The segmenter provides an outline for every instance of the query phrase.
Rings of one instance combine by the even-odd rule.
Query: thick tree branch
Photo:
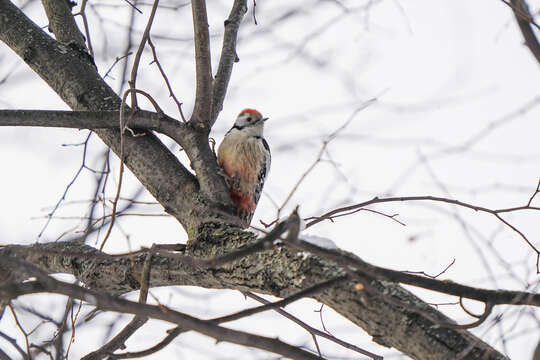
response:
[[[247,10],[247,0],[235,0],[228,18],[225,22],[225,30],[223,40],[222,50],[219,64],[213,86],[212,107],[211,116],[209,125],[212,127],[222,109],[229,82],[231,76],[234,63],[239,61],[236,50],[237,37],[241,22]]]
[[[206,6],[206,0],[191,0],[194,28],[195,50],[196,72],[196,93],[194,109],[190,121],[194,122],[197,128],[203,130],[208,135],[210,128],[209,123],[212,105],[212,72],[211,67],[210,44],[209,29]]]
[[[191,162],[191,166],[197,175],[201,193],[218,205],[223,213],[235,213],[235,209],[229,194],[229,189],[222,174],[222,170],[218,166],[215,154],[211,150],[209,145],[208,134],[198,130],[197,125],[193,126],[193,122],[189,122],[187,125],[190,130],[185,138],[184,149]]]
[[[88,58],[78,52],[55,41],[48,36],[9,1],[3,0],[0,4],[0,39],[4,42],[16,53],[38,74],[43,78],[54,91],[74,110],[118,110],[120,105],[120,99],[102,79]],[[216,217],[207,201],[199,196],[197,179],[179,163],[178,159],[150,132],[145,136],[135,137],[125,136],[125,153],[130,155],[126,158],[126,164],[142,183],[166,209],[178,219],[187,228],[195,229],[202,223]],[[119,131],[114,129],[103,129],[95,131],[118,155],[120,151]],[[216,173],[215,177],[225,189],[225,182]],[[208,147],[206,143],[198,146]],[[209,183],[204,187],[211,187]]]
[[[35,276],[40,280],[23,283],[0,286],[0,298],[15,298],[22,295],[49,292],[61,294],[86,301],[102,310],[133,314],[139,316],[144,316],[174,323],[214,338],[218,341],[225,341],[241,345],[253,347],[276,353],[294,359],[321,359],[320,357],[285,343],[279,340],[234,330],[216,325],[209,321],[205,321],[171,309],[167,309],[159,305],[150,305],[138,303],[114,297],[104,293],[59,281],[44,274],[38,274],[35,268],[27,264],[23,265],[21,261],[3,257],[3,261],[20,266],[25,266],[28,272]]]
[[[150,133],[136,138],[125,136],[126,163],[149,191],[172,213],[183,222],[193,240],[182,254],[200,259],[213,259],[256,242],[254,234],[241,231],[238,227],[215,223],[219,213],[205,196],[225,183],[216,170],[217,166],[207,143],[212,111],[212,79],[205,0],[192,0],[196,45],[197,88],[195,110],[184,140],[199,181]],[[451,320],[396,284],[368,274],[362,274],[365,284],[373,287],[393,301],[385,301],[346,282],[337,284],[314,296],[372,334],[376,342],[394,347],[414,358],[427,360],[454,359],[467,350],[466,359],[505,359],[502,355],[466,331],[441,327],[438,323],[450,323]],[[253,253],[213,268],[195,267],[178,259],[152,255],[151,286],[187,285],[261,292],[285,298],[315,284],[328,281],[345,273],[340,263],[303,253],[278,248]],[[77,110],[118,110],[120,102],[118,97],[97,74],[91,62],[79,52],[50,38],[7,0],[0,0],[0,39],[10,47],[61,96],[70,107]],[[147,252],[125,256],[110,256],[78,242],[38,244],[29,247],[11,246],[0,249],[0,255],[25,259],[49,273],[71,273],[89,288],[62,288],[65,293],[94,300],[105,291],[115,294],[121,294],[140,288],[138,276],[146,258]],[[40,283],[30,282],[2,287],[2,291],[18,292],[43,291],[60,285],[49,281],[50,277],[41,275]],[[16,266],[7,266],[1,261],[0,283],[19,281],[36,274]],[[147,305],[133,303],[115,303],[116,299],[103,294],[98,305],[105,309],[136,313]],[[98,128],[97,134],[119,154],[119,130]],[[171,313],[156,307],[150,310],[150,316],[171,320]],[[199,326],[198,321],[175,312],[176,320]],[[424,310],[422,314],[396,304],[412,304]],[[203,322],[203,330],[210,334],[218,329]]]
[[[54,33],[57,40],[65,44],[74,43],[78,45],[80,49],[86,49],[84,37],[77,26],[71,11],[70,2],[66,0],[62,1],[56,0],[41,0],[49,21],[49,30]]]
[[[337,284],[314,296],[318,300],[328,305],[374,336],[374,340],[387,346],[392,346],[416,359],[454,359],[459,353],[473,344],[473,350],[466,359],[501,359],[505,358],[480,340],[462,330],[441,327],[440,323],[452,324],[451,320],[407,291],[389,281],[378,281],[367,273],[364,278],[379,289],[378,294],[391,294],[392,299],[421,309],[428,314],[429,318],[394,304],[386,302],[366,291],[359,291],[348,283]],[[344,273],[340,266],[316,257],[281,249],[276,249],[255,253],[212,269],[191,265],[183,260],[155,255],[152,259],[152,270],[150,282],[152,286],[191,285],[212,288],[225,288],[271,294],[283,298]],[[122,256],[109,256],[87,246],[70,243],[36,244],[29,247],[10,246],[0,250],[0,254],[15,256],[38,265],[49,273],[72,273],[88,287],[118,294],[137,289],[139,285],[133,271],[140,271],[146,257],[145,253]],[[252,243],[253,235],[242,232],[238,229],[208,226],[199,236],[199,241],[189,244],[184,255],[202,258],[211,258],[225,254]],[[11,281],[18,278],[2,271],[3,276],[10,276]],[[360,260],[350,253],[346,257]],[[357,272],[363,270],[357,265]],[[438,319],[436,324],[430,318]]]

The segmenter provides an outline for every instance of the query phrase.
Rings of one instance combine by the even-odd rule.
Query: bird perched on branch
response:
[[[217,159],[226,176],[230,191],[230,195],[238,210],[238,214],[249,226],[258,201],[271,164],[271,156],[269,147],[263,135],[264,122],[269,118],[263,118],[259,111],[252,109],[244,109],[238,116],[233,126],[225,135],[223,140],[218,149]]]

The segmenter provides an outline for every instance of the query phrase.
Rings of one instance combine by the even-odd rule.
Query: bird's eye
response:
[[[250,118],[249,116],[247,119],[248,122],[251,122],[252,120],[251,116]]]

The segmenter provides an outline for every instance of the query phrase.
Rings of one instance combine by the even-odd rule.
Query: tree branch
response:
[[[428,201],[446,203],[451,204],[485,213],[490,214],[496,218],[506,226],[520,236],[536,254],[536,271],[540,274],[540,251],[536,247],[523,232],[503,218],[500,214],[528,210],[540,211],[540,207],[530,206],[531,200],[525,205],[510,208],[492,209],[448,198],[431,196],[410,196],[408,197],[390,197],[384,198],[374,197],[373,199],[360,203],[339,208],[329,211],[320,216],[314,217],[309,217],[303,220],[311,220],[306,224],[306,228],[310,227],[325,220],[333,221],[334,218],[350,215],[362,210],[366,206],[379,203],[396,202]]]
[[[229,82],[231,76],[234,63],[239,61],[236,50],[237,38],[240,24],[247,10],[247,0],[235,0],[228,18],[224,23],[225,29],[220,60],[213,87],[212,106],[211,116],[209,126],[212,127],[222,109]]]
[[[0,286],[0,298],[14,298],[22,295],[49,292],[61,294],[86,301],[102,310],[133,314],[139,316],[144,316],[178,324],[182,326],[214,338],[218,341],[225,341],[237,344],[261,349],[295,359],[321,359],[321,358],[298,348],[285,343],[279,340],[222,327],[214,324],[171,309],[167,309],[162,306],[147,305],[113,297],[107,294],[56,280],[43,273],[39,273],[37,268],[14,259],[1,256],[2,260],[15,266],[21,266],[38,278],[38,281],[32,281],[20,284],[11,284]]]
[[[383,357],[370,352],[356,346],[352,344],[346,342],[328,333],[324,332],[312,327],[289,313],[279,308],[273,309],[278,313],[296,323],[303,328],[313,335],[319,336],[331,341],[344,347],[377,360],[382,360]],[[243,294],[251,298],[256,300],[264,304],[270,304],[270,302],[259,296],[253,293],[247,292]]]
[[[65,44],[68,44],[74,42],[82,49],[86,49],[84,37],[77,26],[71,11],[70,2],[65,0],[64,1],[52,0],[42,0],[42,3],[49,21],[49,31],[53,32],[57,40]]]
[[[74,111],[40,110],[0,110],[0,126],[54,127],[95,130],[100,129],[120,129],[119,121],[120,111]],[[186,135],[186,129],[184,124],[164,114],[142,110],[138,110],[128,120],[126,126],[135,130],[152,130],[166,135],[182,146]]]
[[[137,88],[136,84],[138,69],[140,61],[142,54],[150,36],[150,32],[159,3],[159,0],[154,0],[154,2],[144,31],[136,53],[133,62],[130,78],[128,82],[131,89],[135,89]],[[136,92],[131,92],[131,106],[135,108],[139,108],[138,107]]]
[[[220,170],[216,162],[215,157],[208,145],[206,135],[194,130],[187,124],[178,121],[166,115],[140,110],[131,116],[127,124],[128,128],[157,131],[171,138],[185,150],[197,175],[197,179],[201,190],[209,199],[215,202],[216,206],[221,206],[221,213],[220,218],[227,218],[229,222],[236,222],[237,218],[233,211],[233,207],[224,178],[220,174]],[[73,111],[19,110],[0,110],[0,126],[22,126],[80,128],[96,130],[103,129],[119,129],[119,111]],[[125,140],[130,138],[126,133]]]
[[[191,162],[191,166],[197,175],[201,193],[216,204],[220,208],[222,213],[235,214],[236,211],[229,194],[229,189],[226,183],[225,178],[221,175],[222,171],[219,167],[215,155],[210,148],[208,138],[208,134],[193,127],[193,122],[188,122],[187,126],[190,130],[185,138],[184,149]]]
[[[540,294],[532,293],[523,291],[491,290],[468,286],[446,280],[439,280],[437,279],[384,268],[372,265],[363,261],[354,255],[332,249],[325,249],[300,239],[298,241],[286,243],[296,249],[308,252],[337,263],[343,268],[353,269],[365,275],[373,277],[377,279],[410,285],[446,294],[480,301],[497,305],[507,304],[510,305],[528,305],[540,307]]]
[[[98,74],[88,58],[81,57],[80,53],[55,41],[48,36],[9,1],[0,1],[0,38],[38,74],[43,78],[54,91],[74,110],[118,110],[120,106],[120,99]],[[125,140],[126,164],[141,182],[159,202],[185,226],[194,229],[198,228],[202,222],[215,217],[211,208],[198,194],[199,185],[195,177],[181,165],[177,158],[150,132],[146,136],[134,137],[126,136]],[[120,132],[115,129],[102,129],[95,131],[101,138],[117,155],[120,151]]]
[[[212,104],[212,77],[210,47],[209,28],[207,16],[206,4],[206,0],[191,0],[194,29],[196,72],[196,93],[194,109],[190,121],[194,122],[197,128],[203,130],[208,135],[210,128],[209,126]]]
[[[540,43],[534,32],[534,31],[531,25],[534,21],[530,12],[527,4],[525,0],[511,0],[510,4],[503,0],[506,3],[512,8],[514,15],[525,41],[526,46],[527,46],[540,65]]]
[[[404,289],[389,281],[378,282],[366,272],[365,278],[368,284],[376,284],[379,294],[392,294],[391,298],[423,309],[429,317],[414,312],[393,303],[388,303],[366,291],[359,291],[348,283],[336,284],[313,297],[329,306],[374,336],[375,341],[396,348],[414,358],[425,359],[455,358],[459,353],[472,344],[474,349],[469,359],[481,359],[485,355],[489,360],[505,358],[480,340],[462,330],[441,327],[439,323],[453,323],[451,320]],[[193,266],[183,260],[156,255],[152,259],[151,286],[190,285],[212,288],[223,288],[264,293],[284,298],[343,273],[341,266],[314,256],[306,256],[304,252],[296,253],[283,248],[255,253],[213,269]],[[37,244],[29,247],[10,246],[0,250],[0,254],[20,258],[39,266],[50,273],[72,273],[88,287],[118,294],[134,290],[138,287],[133,271],[139,271],[146,257],[144,252],[129,255],[115,256],[106,255],[93,248],[71,243]],[[184,255],[200,258],[211,258],[232,252],[253,242],[253,235],[234,228],[206,225],[196,242],[189,243]],[[4,270],[1,275],[13,279],[17,277]],[[362,272],[361,266],[356,266],[358,272]],[[357,258],[349,253],[348,258]],[[430,318],[439,320],[434,322]]]
[[[130,337],[141,327],[148,321],[148,317],[136,315],[118,334],[99,349],[83,357],[81,360],[100,360],[106,358],[111,354],[118,349],[125,347],[125,343],[129,337]],[[148,253],[142,269],[140,282],[141,287],[139,297],[139,303],[146,304],[149,286],[149,277],[151,269],[151,261],[152,253]]]

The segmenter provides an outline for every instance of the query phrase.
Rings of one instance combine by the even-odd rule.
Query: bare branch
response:
[[[530,207],[532,202],[538,193],[540,193],[540,179],[539,179],[535,192],[532,194],[528,201],[526,206],[529,207]]]
[[[57,326],[54,338],[49,342],[52,342],[54,346],[56,357],[58,359],[64,358],[64,335],[67,331],[68,327],[67,323],[69,314],[73,306],[74,302],[72,298],[67,298],[64,308],[64,313],[61,320]]]
[[[106,358],[118,349],[122,348],[129,337],[130,337],[141,327],[148,321],[148,317],[144,316],[139,316],[137,315],[113,338],[99,349],[83,357],[81,360],[100,360]],[[151,267],[151,261],[152,253],[148,253],[142,269],[141,280],[141,288],[139,296],[139,303],[145,304],[147,299],[150,275]]]
[[[69,296],[95,304],[100,310],[112,311],[142,315],[161,320],[176,323],[193,330],[214,338],[219,341],[224,341],[257,348],[279,354],[294,359],[321,359],[320,357],[275,339],[251,334],[222,327],[177,311],[163,307],[137,303],[118,298],[96,291],[55,280],[39,269],[32,265],[16,259],[0,255],[3,262],[16,266],[23,267],[37,277],[39,281],[33,281],[17,284],[13,283],[8,285],[0,286],[0,297],[4,298],[7,296],[11,298],[27,294],[46,292],[52,292]]]
[[[208,134],[210,129],[209,124],[212,106],[212,75],[211,64],[210,45],[209,28],[207,16],[206,4],[206,0],[191,0],[194,27],[195,49],[196,75],[196,90],[195,103],[191,119],[190,119],[199,129],[203,130]]]
[[[166,75],[164,70],[161,64],[158,59],[156,49],[153,43],[152,42],[150,34],[148,34],[148,43],[151,48],[153,56],[154,61],[156,64],[166,84],[169,91],[169,96],[172,97],[176,104],[179,112],[179,114],[184,122],[186,122],[182,109],[182,104],[177,98],[175,95],[168,78]]]
[[[165,338],[155,345],[147,349],[135,352],[129,352],[117,354],[110,354],[108,359],[116,359],[137,358],[146,357],[157,352],[161,350],[171,343],[175,338],[187,330],[181,327],[177,327],[167,331],[168,335]]]
[[[324,154],[327,150],[328,145],[355,119],[356,115],[377,101],[377,98],[373,98],[366,101],[353,111],[347,120],[323,140],[322,145],[316,158],[313,162],[300,177],[297,181],[280,207],[278,208],[276,218],[279,218],[282,210],[287,204],[305,179],[322,160]]]
[[[381,360],[384,358],[382,357],[360,348],[352,344],[346,342],[329,334],[312,327],[285,311],[280,308],[276,308],[275,311],[294,322],[315,336],[315,335],[323,337],[346,348],[367,356],[371,357],[372,359]],[[258,301],[264,304],[270,304],[270,302],[259,296],[253,293],[245,292],[244,294],[249,297]]]
[[[84,30],[86,39],[86,43],[88,48],[89,54],[93,57],[94,57],[94,53],[93,49],[88,21],[86,13],[86,7],[88,3],[88,0],[82,0],[81,5],[80,12],[75,15],[80,15],[83,21]]]
[[[507,1],[503,0],[502,1],[511,7],[514,13],[515,18],[523,35],[526,45],[536,59],[540,65],[540,43],[533,30],[531,25],[533,25],[540,29],[540,27],[534,21],[530,12],[527,4],[525,0],[511,0],[510,5]]]
[[[191,161],[191,166],[197,175],[198,182],[200,186],[200,191],[211,201],[215,203],[214,207],[224,214],[236,214],[235,208],[229,194],[229,189],[222,174],[222,170],[218,166],[215,155],[210,148],[209,143],[208,134],[204,131],[199,131],[191,126],[194,122],[190,121],[188,123],[189,128],[195,130],[188,133],[183,144],[183,148]]]
[[[243,310],[236,313],[218,318],[215,320],[222,321],[233,321],[262,312],[283,307],[295,301],[304,297],[312,296],[332,286],[343,282],[347,280],[347,276],[340,276],[318,284],[316,284],[300,291],[279,301]]]
[[[419,274],[427,277],[435,279],[446,272],[449,268],[453,266],[456,260],[455,261],[455,257],[449,265],[448,265],[441,271],[435,275],[430,275],[423,271],[402,271],[405,273],[415,274]]]
[[[212,105],[211,117],[208,125],[212,127],[222,109],[229,82],[231,76],[234,63],[239,61],[236,50],[236,46],[239,28],[243,18],[247,10],[247,0],[235,0],[228,18],[224,23],[225,29],[220,60],[213,86]]]
[[[88,169],[86,162],[87,150],[88,142],[93,132],[89,132],[89,133],[85,140],[83,144],[83,148],[82,161],[81,165],[70,182],[69,182],[64,191],[61,197],[50,212],[47,215],[47,220],[38,235],[39,239],[43,234],[47,228],[55,213],[61,204],[66,198],[67,194],[71,187],[75,182],[84,169]]]
[[[9,1],[0,1],[0,12],[3,16],[0,25],[0,40],[4,42],[34,70],[71,108],[81,110],[117,110],[121,102],[117,94],[105,83],[89,60],[80,57],[78,52],[55,41],[46,34]],[[198,209],[193,212],[193,205],[197,202],[198,186],[196,179],[178,160],[157,137],[150,133],[146,136],[135,138],[130,136],[126,137],[126,152],[131,155],[126,159],[126,164],[145,187],[166,209],[185,225],[197,228],[205,216],[199,217],[202,211]],[[114,152],[119,153],[119,129],[100,129],[95,132]],[[211,216],[211,211],[205,211],[206,217]]]
[[[53,32],[57,40],[65,44],[74,43],[78,45],[80,49],[86,49],[84,38],[77,26],[74,20],[71,10],[70,3],[69,1],[48,0],[42,0],[43,6],[49,20],[49,31]]]
[[[540,306],[540,294],[528,292],[500,290],[491,290],[472,287],[446,280],[442,281],[434,278],[426,277],[379,267],[369,264],[342,251],[338,251],[331,249],[326,249],[299,239],[294,242],[285,242],[286,245],[302,251],[306,251],[326,259],[334,262],[349,273],[353,275],[359,272],[380,280],[384,280],[416,286],[443,293],[467,298],[497,305],[503,304]]]
[[[241,290],[249,290],[285,297],[303,288],[330,279],[324,274],[339,274],[343,267],[358,269],[353,275],[375,273],[377,278],[423,286],[425,282],[434,281],[436,285],[426,287],[439,286],[436,291],[452,293],[463,290],[465,297],[480,298],[498,296],[500,300],[518,301],[524,304],[540,304],[540,295],[531,297],[527,292],[485,291],[445,281],[440,281],[398,272],[377,272],[368,264],[362,267],[363,261],[347,253],[346,259],[355,259],[359,262],[345,262],[343,253],[335,253],[338,265],[332,264],[333,258],[328,263],[315,256],[305,256],[305,252],[316,252],[309,248],[297,253],[284,249],[263,252],[240,259],[223,267],[226,271],[207,270],[192,266],[185,262],[157,255],[152,262],[152,285],[192,285],[214,288],[227,288]],[[387,290],[396,300],[396,304],[389,304],[382,298],[370,293],[363,293],[349,285],[337,285],[314,297],[347,317],[373,334],[385,334],[376,340],[394,346],[412,355],[417,354],[418,344],[433,352],[433,341],[429,340],[431,336],[415,338],[415,347],[411,350],[403,334],[412,330],[440,323],[432,321],[431,317],[450,320],[432,308],[430,317],[403,309],[403,301],[419,304],[424,303],[392,282],[380,282],[377,294]],[[0,249],[0,253],[31,261],[50,272],[76,274],[79,279],[92,288],[115,293],[123,293],[134,289],[122,279],[134,277],[132,266],[127,266],[133,257],[137,269],[147,256],[145,251],[130,255],[111,256],[99,252],[95,249],[81,244],[63,243],[37,244],[29,247],[11,246]],[[187,253],[196,256],[214,256],[236,250],[254,241],[253,237],[237,230],[216,228],[216,236],[204,241],[188,243]],[[436,346],[437,351],[455,355],[471,344],[470,339],[472,335],[439,327],[433,328],[432,336],[451,336],[458,341],[451,349]],[[262,268],[274,280],[270,287],[256,279]],[[20,275],[13,274],[12,270],[25,271],[20,268],[11,267],[3,275],[13,279],[25,279]],[[384,333],[387,322],[395,324],[393,333]],[[105,273],[122,274],[117,280],[114,275],[106,278],[95,275]],[[408,318],[405,328],[394,319]],[[475,345],[482,354],[485,343],[480,342]],[[502,359],[495,351],[493,359]],[[298,279],[303,279],[299,286]]]
[[[460,329],[469,329],[474,328],[480,325],[485,322],[486,319],[491,315],[494,305],[493,303],[485,303],[485,308],[483,313],[479,316],[474,316],[478,318],[478,320],[468,324],[452,325],[453,328]],[[461,297],[460,300],[461,302]]]
[[[503,3],[510,7],[519,18],[526,21],[535,27],[540,30],[540,25],[537,24],[532,16],[532,15],[528,9],[528,6],[526,2],[518,0],[516,1],[501,0]]]
[[[120,115],[120,111],[60,111],[38,110],[0,110],[0,126],[20,126],[43,127],[59,127],[81,129],[120,129],[118,120]],[[153,130],[168,136],[182,146],[187,135],[185,126],[178,121],[162,113],[138,110],[129,120],[126,125],[133,129],[140,129]],[[128,93],[136,91],[145,93],[139,90],[129,90]]]
[[[130,130],[134,136],[137,136],[133,132],[127,125],[127,123],[124,118],[124,111],[126,104],[126,99],[129,94],[135,94],[140,93],[146,97],[154,106],[156,110],[159,114],[163,114],[163,112],[152,97],[145,92],[132,87],[125,91],[122,100],[119,117],[120,141],[120,165],[118,183],[116,194],[113,202],[113,206],[111,216],[111,220],[105,236],[99,249],[102,250],[106,242],[109,237],[115,222],[117,204],[120,196],[124,170],[124,160],[125,132],[126,129]],[[136,102],[136,96],[131,98]],[[131,114],[133,115],[136,111],[133,109]]]
[[[160,0],[155,0],[150,14],[138,48],[135,56],[131,72],[131,76],[129,82],[128,82],[131,89],[136,89],[136,84],[137,74],[140,61],[142,54],[147,42],[150,35],[150,32],[158,6]],[[134,108],[138,108],[136,92],[131,92],[131,106]]]
[[[10,310],[15,322],[17,327],[23,335],[25,341],[26,347],[26,354],[28,354],[28,357],[31,358],[30,353],[30,346],[29,333],[25,330],[20,322],[16,313],[11,304],[9,304],[8,307]]]
[[[132,55],[132,52],[127,52],[125,55],[116,57],[114,62],[113,63],[105,73],[103,76],[104,79],[106,79],[109,75],[112,70],[121,60],[126,59],[127,59],[128,56]]]
[[[8,342],[18,351],[22,358],[22,359],[27,360],[29,359],[28,354],[18,345],[16,340],[10,337],[6,334],[0,331],[0,337],[4,339]],[[8,360],[12,360],[8,357],[7,358]]]
[[[318,217],[309,217],[304,220],[312,220],[306,224],[306,228],[310,227],[324,220],[332,220],[333,218],[341,216],[345,213],[349,214],[353,213],[357,210],[369,205],[380,203],[395,202],[420,201],[430,201],[447,203],[471,209],[477,211],[491,214],[513,231],[517,233],[528,245],[536,254],[536,265],[537,273],[540,273],[540,252],[528,238],[517,228],[501,217],[501,214],[526,210],[540,211],[540,207],[530,206],[530,202],[526,205],[509,208],[495,209],[491,209],[481,206],[475,205],[457,200],[439,197],[429,196],[411,196],[409,197],[394,197],[382,198],[376,197],[370,200],[358,204],[347,206],[332,210]]]

